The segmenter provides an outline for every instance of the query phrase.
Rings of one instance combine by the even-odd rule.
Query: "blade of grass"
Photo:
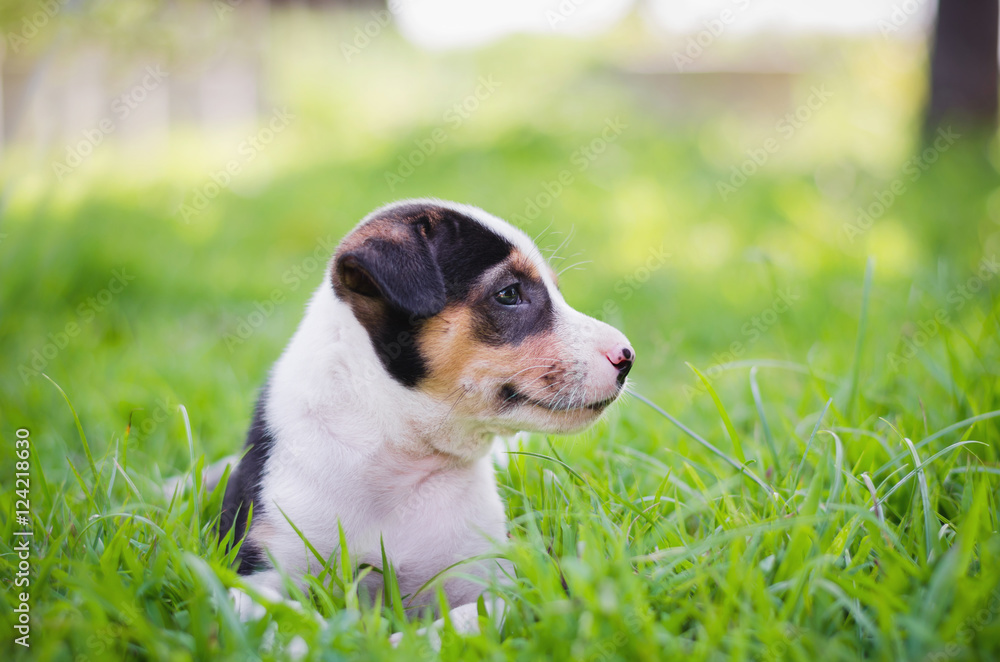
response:
[[[326,560],[313,545],[305,535],[295,524],[291,519],[280,507],[276,505],[277,508],[290,526],[306,547],[314,556],[320,564],[324,567],[326,566]],[[246,529],[249,531],[249,522]]]
[[[818,579],[816,585],[829,593],[840,606],[849,612],[859,627],[863,628],[869,636],[877,637],[878,633],[878,629],[870,619],[861,609],[855,600],[851,600],[840,586],[829,580],[825,579]]]
[[[385,550],[384,541],[380,535],[380,543],[382,562],[383,586],[383,592],[384,598],[393,613],[401,623],[406,620],[401,595],[399,590],[398,581],[392,565],[389,561]]]
[[[772,433],[765,414],[756,375],[758,369],[755,365],[749,372],[749,378],[752,396],[763,428],[764,435],[775,464],[775,469],[778,475],[783,474],[781,464]]]
[[[928,484],[926,475],[921,465],[921,461],[912,441],[908,438],[903,439],[912,456],[917,470],[917,479],[922,502],[924,519],[925,547],[925,555],[928,562],[931,561],[935,551],[934,538],[933,514],[931,508]]]
[[[862,304],[854,355],[852,363],[847,400],[845,404],[845,419],[851,420],[858,387],[863,346],[867,325],[868,310],[875,262],[873,257],[869,256],[866,263],[862,297]]]
[[[791,485],[791,489],[795,491],[813,441],[828,410],[833,402],[833,398],[829,398],[826,403],[807,441],[806,447],[801,460],[795,474],[794,480]]]
[[[928,444],[944,435],[964,427],[970,427],[970,430],[965,433],[968,434],[975,423],[998,417],[1000,417],[1000,410],[995,410],[967,418],[948,426],[929,436],[914,445],[918,450]],[[909,456],[908,451],[904,451],[894,457],[889,461],[873,472],[873,478],[890,468],[898,462]]]
[[[523,455],[551,461],[561,466],[569,472],[578,482],[592,491],[596,497],[603,500],[612,499],[630,510],[643,519],[651,526],[655,526],[656,522],[629,500],[600,484],[589,481],[564,462],[558,459],[541,454],[525,451],[508,451],[512,455]]]
[[[345,533],[340,518],[337,519],[339,544],[341,578],[345,588],[345,600],[346,606],[350,609],[357,609],[357,596],[352,594],[349,588],[352,582],[353,571],[350,561],[350,553],[348,547]]]
[[[64,390],[53,380],[46,373],[41,373],[43,377],[53,384],[68,405],[74,420],[79,435],[81,440],[88,463],[95,479],[99,481],[99,476],[93,456],[79,417],[76,411]]]
[[[70,469],[81,488],[87,501],[90,505],[91,509],[96,513],[101,511],[94,499],[84,480],[72,461],[67,458],[67,462]]]
[[[732,442],[737,457],[742,464],[746,465],[746,458],[736,431],[727,412],[722,404],[721,400],[705,375],[689,362],[684,363],[694,372],[704,385],[714,402]]]
[[[191,572],[192,576],[197,578],[213,597],[217,612],[226,626],[226,634],[235,637],[242,646],[247,646],[244,624],[240,622],[227,592],[220,582],[211,567],[201,558],[190,552],[183,552],[181,558],[187,568]]]
[[[771,498],[779,498],[778,494],[752,471],[727,454],[717,448],[650,400],[638,393],[632,393],[635,397],[667,419],[686,434],[758,484]]]
[[[823,431],[833,437],[835,449],[835,454],[833,460],[833,481],[825,505],[825,510],[829,511],[832,504],[840,503],[840,499],[843,488],[843,462],[844,456],[842,443],[838,435],[830,431]],[[826,519],[819,528],[821,537],[826,532],[832,520]]]
[[[877,491],[870,476],[867,472],[863,472],[861,476],[872,498],[872,502],[874,505],[874,513],[881,527],[885,527],[885,521],[883,511],[877,495]],[[892,546],[892,542],[888,535],[883,531],[883,537],[888,545]]]
[[[114,468],[119,472],[126,483],[130,488],[132,492],[140,501],[144,501],[143,497],[135,484],[126,473],[122,465],[118,464],[117,457],[114,460]]]
[[[117,443],[112,451],[109,445],[109,451],[102,459],[102,467],[106,464],[109,454],[113,461],[113,466],[107,481],[108,483],[105,494],[106,503],[111,503],[111,499],[113,490],[116,480],[117,472],[113,469],[118,465],[117,458]]]
[[[977,444],[987,446],[984,442],[969,440],[954,443],[923,461],[917,467],[907,474],[898,482],[889,489],[880,499],[878,503],[884,503],[893,493],[899,489],[911,478],[918,473],[918,471],[928,465],[939,457],[956,448],[973,444]]]

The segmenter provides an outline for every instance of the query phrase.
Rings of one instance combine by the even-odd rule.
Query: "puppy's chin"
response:
[[[597,422],[609,408],[610,402],[599,407],[585,407],[568,409],[552,410],[526,404],[518,406],[504,416],[505,422],[512,430],[554,434],[570,434],[580,432],[588,428]]]

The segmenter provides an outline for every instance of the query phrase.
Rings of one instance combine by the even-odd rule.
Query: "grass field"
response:
[[[276,89],[295,117],[237,182],[188,219],[183,212],[239,142],[194,135],[175,135],[168,155],[136,154],[110,144],[62,181],[28,150],[9,150],[2,165],[7,206],[0,224],[0,451],[3,660],[283,659],[281,643],[300,635],[317,659],[844,660],[994,660],[1000,658],[1000,278],[1000,147],[995,137],[961,136],[926,153],[915,137],[921,97],[920,53],[910,47],[860,43],[820,75],[805,75],[793,91],[797,107],[825,84],[833,95],[800,127],[778,128],[778,118],[725,113],[674,123],[599,66],[585,46],[521,40],[468,56],[425,55],[389,37],[361,71],[322,60],[276,63]],[[554,257],[569,302],[622,328],[638,351],[630,396],[592,430],[576,437],[531,437],[498,478],[508,511],[517,583],[501,589],[512,606],[503,631],[462,638],[445,633],[440,655],[412,635],[393,651],[387,634],[417,629],[394,608],[358,605],[356,569],[338,559],[307,601],[327,624],[278,605],[261,624],[239,624],[224,594],[240,582],[215,539],[221,493],[194,493],[169,504],[157,492],[158,480],[230,453],[241,444],[258,387],[291,334],[336,242],[363,214],[391,199],[421,195],[468,201],[523,225]],[[16,430],[24,428],[31,441],[30,650],[14,644],[18,600],[14,473]],[[501,83],[468,118],[452,123],[445,114],[491,74]],[[443,125],[447,137],[410,173],[398,160]],[[780,147],[742,183],[731,170],[770,139]],[[403,57],[427,77],[418,85],[393,66]],[[393,85],[365,87],[363,72],[378,68]],[[301,25],[274,40],[320,40]],[[340,80],[351,95],[314,83],[321,76]],[[277,644],[265,645],[268,623],[278,624]]]

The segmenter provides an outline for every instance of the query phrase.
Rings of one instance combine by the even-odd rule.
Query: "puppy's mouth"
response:
[[[612,396],[603,400],[586,404],[579,404],[568,401],[563,403],[558,401],[549,403],[533,399],[520,392],[512,384],[505,384],[500,391],[501,402],[504,407],[511,407],[519,405],[529,405],[555,412],[564,412],[584,410],[599,412],[615,401],[620,393],[620,389]]]

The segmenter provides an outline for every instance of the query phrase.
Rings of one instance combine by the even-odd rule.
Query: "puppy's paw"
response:
[[[286,650],[292,660],[301,660],[309,653],[309,647],[303,638],[297,635],[292,638],[287,647]]]
[[[229,588],[229,596],[238,617],[241,622],[246,622],[257,621],[264,617],[267,611],[265,607],[253,599],[249,594],[242,590],[237,588]]]
[[[426,642],[434,652],[440,652],[441,646],[440,630],[443,628],[444,620],[438,620],[429,628],[421,628],[417,630],[416,635],[421,638],[426,638]],[[390,635],[389,641],[393,648],[397,648],[404,637],[404,632],[397,632]]]

